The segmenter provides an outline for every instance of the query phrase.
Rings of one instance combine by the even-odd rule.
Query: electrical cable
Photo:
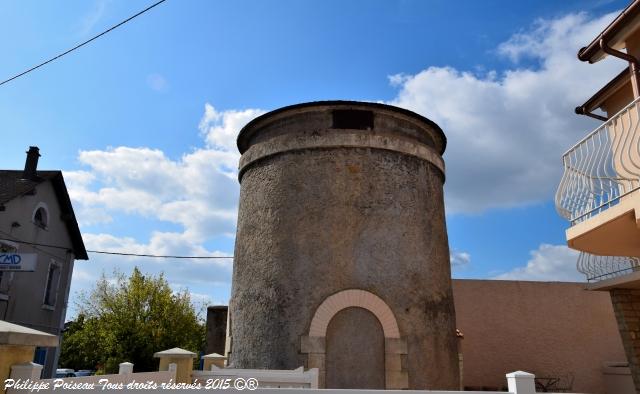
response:
[[[110,255],[127,256],[138,257],[161,258],[184,259],[233,259],[233,256],[195,256],[173,255],[167,255],[145,254],[122,252],[118,252],[94,250],[86,250],[87,253],[105,254]],[[33,246],[47,247],[49,248],[69,250],[69,247],[24,241],[12,238],[6,238],[4,239],[0,238],[0,242],[1,240]],[[3,234],[10,235],[5,233]]]
[[[5,84],[26,74],[31,72],[69,53],[76,50],[85,45],[104,35],[126,23],[162,3],[167,0],[161,0],[148,7],[132,16],[91,38],[62,53],[39,64],[29,69],[0,82],[0,86]]]

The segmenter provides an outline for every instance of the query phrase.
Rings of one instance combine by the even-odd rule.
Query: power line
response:
[[[136,253],[118,252],[107,251],[91,250],[86,250],[86,252],[91,253],[112,255],[127,256],[138,257],[161,258],[184,259],[233,259],[233,256],[195,256],[173,255],[140,254]],[[7,239],[0,239],[1,240],[23,244],[31,246],[36,246],[52,248],[57,249],[70,250],[70,248],[68,247],[56,245],[44,244],[31,242],[18,240],[13,238]]]
[[[150,10],[158,5],[162,3],[167,0],[161,0],[130,17],[117,24],[97,35],[87,40],[64,52],[39,64],[27,70],[13,76],[1,82],[0,81],[0,86],[1,86],[11,81],[37,69],[67,54],[78,49],[83,46],[108,33],[133,19]]]
[[[233,259],[233,256],[191,256],[169,255],[142,254],[119,252],[114,252],[91,250],[87,250],[88,253],[92,253],[114,255],[130,256],[141,257],[162,258],[185,259]]]

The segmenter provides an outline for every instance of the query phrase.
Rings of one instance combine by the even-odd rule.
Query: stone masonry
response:
[[[459,385],[458,355],[443,196],[445,135],[434,122],[407,110],[382,104],[345,101],[304,103],[275,110],[253,120],[239,133],[238,146],[241,153],[239,176],[241,184],[231,301],[229,308],[230,346],[229,365],[236,368],[295,369],[302,365],[319,367],[321,380],[333,388],[457,389]],[[361,364],[364,375],[347,380],[338,370]],[[320,345],[311,351],[304,346],[311,343]],[[370,377],[382,375],[385,382]],[[351,328],[360,323],[360,331]]]
[[[613,306],[620,333],[627,358],[636,389],[636,392],[640,394],[640,362],[640,290],[632,289],[612,289],[610,293]]]

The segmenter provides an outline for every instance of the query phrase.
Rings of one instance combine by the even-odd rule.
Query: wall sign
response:
[[[37,254],[33,253],[18,253],[0,252],[0,271],[35,271],[37,259]]]

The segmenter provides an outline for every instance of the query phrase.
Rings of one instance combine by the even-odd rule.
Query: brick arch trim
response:
[[[399,329],[394,314],[388,305],[379,297],[365,290],[353,289],[349,289],[334,294],[326,298],[317,309],[311,323],[309,333],[309,337],[325,337],[326,335],[328,324],[335,315],[342,310],[349,307],[358,307],[366,309],[375,315],[381,323],[385,338],[400,338]]]

